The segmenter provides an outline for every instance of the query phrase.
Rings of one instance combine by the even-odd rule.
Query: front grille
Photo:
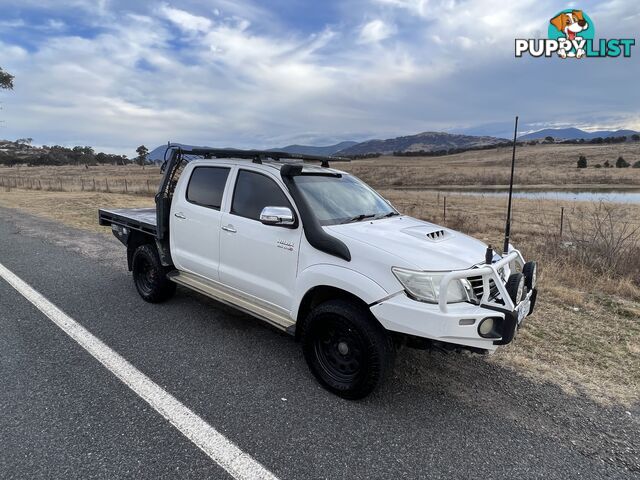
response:
[[[473,292],[478,302],[482,299],[483,293],[483,281],[482,276],[475,276],[473,277],[468,277],[468,281],[469,281],[472,287]],[[493,279],[489,279],[489,288],[490,290],[488,299],[492,301],[497,299],[499,296],[499,292],[497,287]]]

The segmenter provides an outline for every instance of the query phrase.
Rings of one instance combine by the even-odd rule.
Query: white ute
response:
[[[177,283],[240,309],[290,333],[300,340],[310,370],[325,388],[347,399],[363,398],[375,389],[392,370],[396,348],[404,344],[418,348],[463,349],[488,354],[512,340],[523,319],[533,311],[536,297],[536,262],[525,262],[520,252],[512,248],[499,255],[484,243],[459,232],[399,213],[389,202],[351,174],[331,168],[327,162],[339,159],[268,152],[169,147],[155,209],[100,209],[99,224],[108,225],[127,248],[129,266],[138,292],[148,302],[161,302],[172,297]],[[307,163],[318,160],[322,166]]]

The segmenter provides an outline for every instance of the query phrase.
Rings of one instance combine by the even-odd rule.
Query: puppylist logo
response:
[[[533,57],[550,57],[555,54],[562,58],[607,57],[631,57],[631,49],[635,44],[635,39],[594,39],[595,27],[591,18],[582,10],[568,9],[560,12],[550,19],[548,30],[548,39],[515,39],[515,56],[521,58],[526,52]]]

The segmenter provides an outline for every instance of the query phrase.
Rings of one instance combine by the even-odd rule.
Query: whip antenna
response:
[[[518,124],[518,116],[515,117],[515,124],[513,142],[511,170],[509,190],[508,201],[508,207],[506,220],[505,233],[504,245],[503,250],[503,254],[508,253],[510,234],[511,222],[512,200],[514,177],[515,160],[516,150],[516,143]]]

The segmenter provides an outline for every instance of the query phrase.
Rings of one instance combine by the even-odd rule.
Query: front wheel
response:
[[[311,311],[304,323],[301,337],[304,355],[311,371],[320,383],[328,390],[346,399],[357,399],[364,398],[378,387],[392,370],[395,353],[391,339],[382,326],[363,308],[353,302],[342,300],[332,300],[319,305]]]
[[[138,246],[133,255],[132,262],[132,270],[134,283],[139,294],[146,301],[152,303],[157,303],[165,301],[169,299],[174,295],[177,285],[166,277],[167,268],[162,265],[155,246],[148,244]]]

